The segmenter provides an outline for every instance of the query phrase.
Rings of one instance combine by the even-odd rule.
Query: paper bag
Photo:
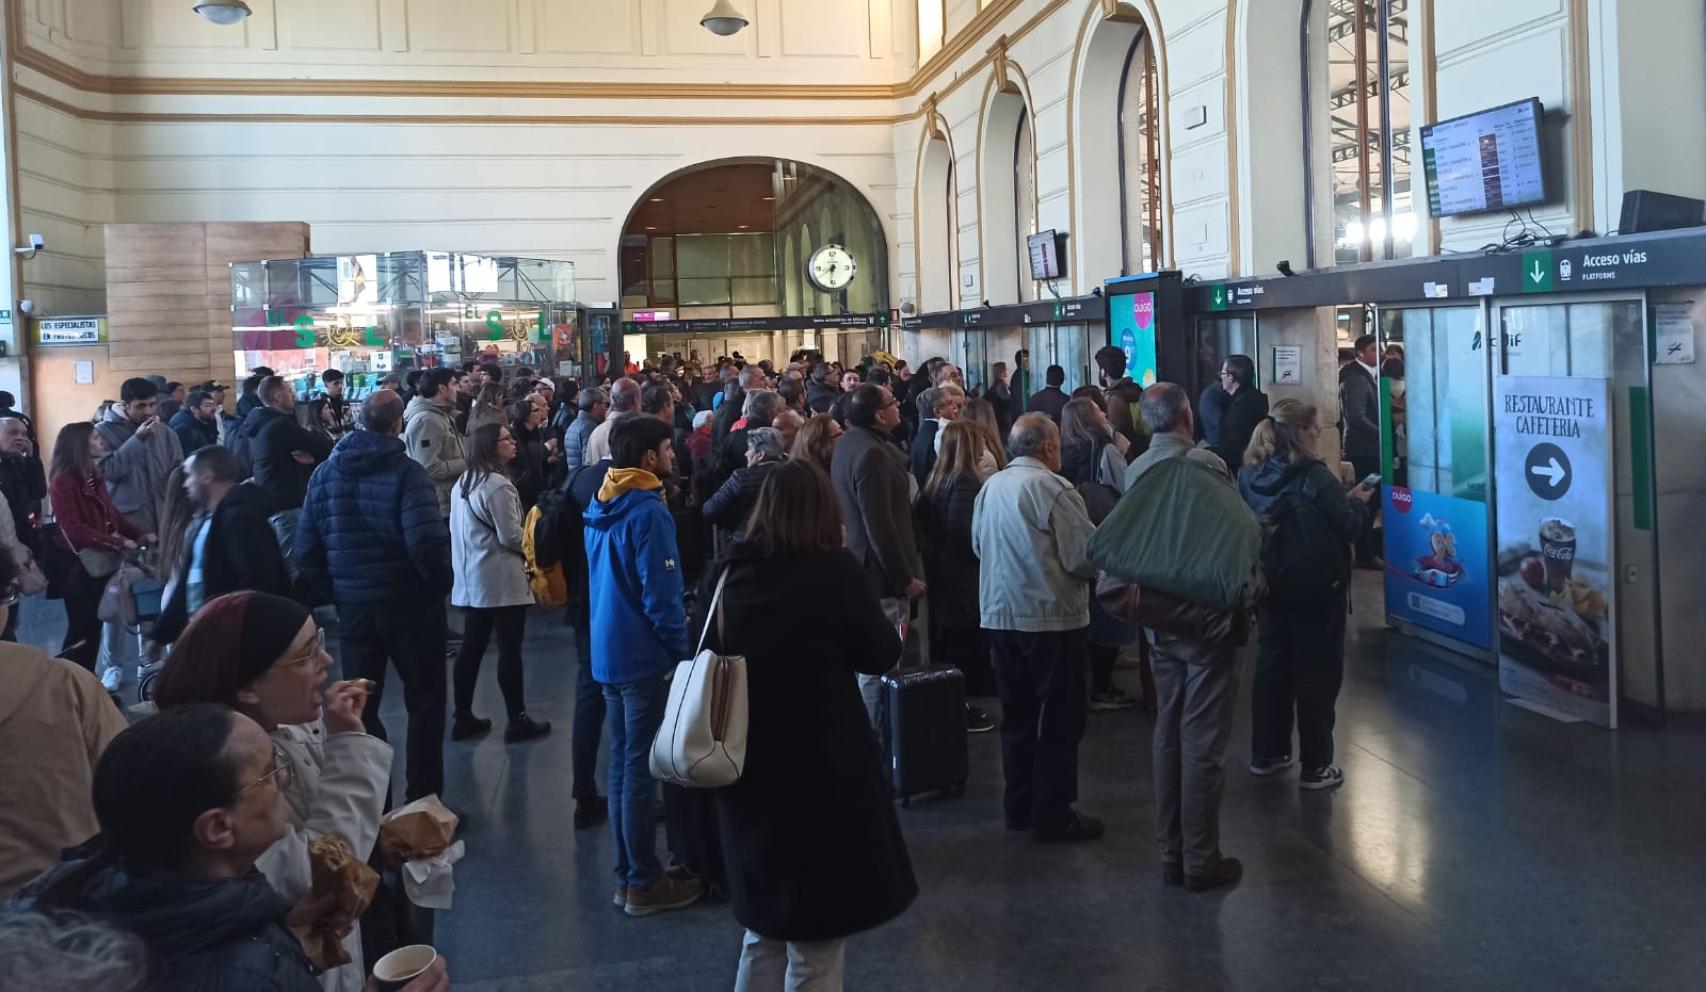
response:
[[[351,962],[342,940],[372,901],[379,883],[378,874],[356,857],[347,841],[339,835],[324,835],[311,840],[308,850],[312,878],[310,891],[303,898],[303,905],[324,903],[317,916],[292,927],[317,973]]]
[[[396,809],[381,819],[377,848],[385,863],[396,866],[416,860],[433,858],[447,849],[454,841],[459,819],[433,794]]]

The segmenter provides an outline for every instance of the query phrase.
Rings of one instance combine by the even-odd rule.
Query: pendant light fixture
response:
[[[736,9],[732,0],[716,0],[712,9],[701,18],[701,23],[706,29],[719,36],[732,36],[750,24],[748,19]]]
[[[248,5],[242,0],[207,0],[195,4],[193,10],[214,24],[223,25],[237,24],[252,13]]]

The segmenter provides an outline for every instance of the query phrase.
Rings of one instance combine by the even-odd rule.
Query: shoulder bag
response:
[[[713,616],[717,622],[720,643],[724,636],[722,593],[729,572],[726,567],[717,584],[695,657],[679,663],[671,680],[664,718],[651,748],[649,766],[654,779],[689,788],[716,788],[731,785],[739,779],[745,764],[748,723],[747,667],[745,657],[722,654],[704,649]]]

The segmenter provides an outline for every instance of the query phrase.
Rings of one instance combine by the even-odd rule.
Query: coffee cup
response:
[[[420,944],[401,947],[381,957],[373,966],[373,977],[380,992],[398,992],[431,967],[438,957],[435,949],[429,945]]]
[[[1577,545],[1576,531],[1572,522],[1556,517],[1542,519],[1539,534],[1546,589],[1549,594],[1555,595],[1563,591],[1572,574]]]

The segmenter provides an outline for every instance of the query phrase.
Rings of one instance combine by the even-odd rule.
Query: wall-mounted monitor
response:
[[[1425,126],[1420,132],[1430,214],[1436,217],[1494,211],[1541,204],[1547,200],[1542,133],[1543,107],[1536,97]]]
[[[1032,279],[1036,281],[1047,281],[1063,278],[1065,274],[1065,267],[1063,259],[1065,236],[1057,231],[1052,229],[1028,236],[1027,243]]]

